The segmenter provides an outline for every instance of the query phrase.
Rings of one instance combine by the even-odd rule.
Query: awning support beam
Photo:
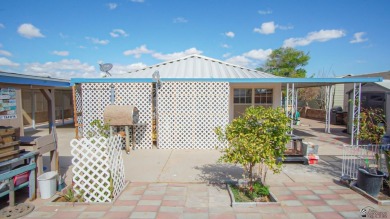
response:
[[[352,122],[351,141],[351,145],[359,145],[359,139],[358,139],[360,127],[360,109],[361,109],[360,105],[361,101],[361,83],[354,83],[354,86],[352,100]]]
[[[325,133],[331,133],[330,125],[331,119],[331,112],[333,105],[334,87],[335,86],[329,85],[331,86],[326,86],[325,101],[326,121],[325,119]]]

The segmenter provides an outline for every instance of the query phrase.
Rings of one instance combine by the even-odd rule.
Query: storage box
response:
[[[14,181],[14,186],[17,186],[26,182],[29,180],[29,171],[22,173],[15,176],[14,175],[13,183]]]

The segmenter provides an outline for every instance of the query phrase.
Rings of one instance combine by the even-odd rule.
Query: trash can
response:
[[[57,183],[57,175],[58,175],[56,171],[49,171],[51,172],[47,172],[41,175],[37,178],[41,196],[42,199],[48,199],[52,197],[56,193]]]

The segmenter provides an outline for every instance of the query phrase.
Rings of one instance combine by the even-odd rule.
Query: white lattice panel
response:
[[[73,166],[72,170],[73,174],[74,189],[77,194],[82,194],[86,202],[110,202],[119,195],[119,194],[124,188],[125,182],[124,168],[121,147],[122,149],[121,137],[117,136],[114,136],[107,139],[103,137],[97,138],[83,138],[79,140],[74,139],[70,142],[71,146],[72,162]],[[113,180],[113,187],[111,193],[110,176]]]
[[[112,195],[113,199],[114,199],[119,196],[119,195],[123,190],[125,187],[125,175],[123,159],[122,154],[122,138],[118,136],[113,136],[115,137],[110,137],[108,140],[108,151],[109,163],[111,175],[113,182],[113,188]]]
[[[229,121],[229,83],[221,82],[164,82],[158,93],[158,121],[157,125],[158,131],[158,147],[164,149],[212,149],[216,146],[222,146],[215,135],[214,130],[217,126],[226,126]]]
[[[115,105],[135,105],[138,109],[140,118],[139,123],[145,123],[148,125],[142,126],[136,126],[135,130],[136,148],[148,149],[152,149],[152,104],[151,100],[152,88],[152,83],[115,83]],[[94,120],[98,119],[103,120],[103,113],[106,106],[110,104],[110,99],[111,93],[110,89],[111,83],[87,83],[82,85],[82,102],[83,124],[83,129],[84,137],[88,137],[88,133],[95,132],[89,124]]]

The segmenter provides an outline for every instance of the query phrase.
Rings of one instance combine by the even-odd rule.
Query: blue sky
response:
[[[122,74],[128,71],[178,58],[195,53],[247,67],[254,68],[261,66],[272,51],[283,46],[293,47],[310,54],[311,58],[306,68],[309,76],[313,74],[317,77],[380,72],[390,70],[390,0],[369,0],[344,1],[336,0],[298,0],[294,1],[268,0],[249,1],[229,0],[198,0],[194,1],[184,0],[134,0],[118,1],[82,0],[52,1],[2,0],[0,6],[0,70],[19,73],[65,78],[78,77],[100,77],[99,63],[114,63],[111,74]]]

